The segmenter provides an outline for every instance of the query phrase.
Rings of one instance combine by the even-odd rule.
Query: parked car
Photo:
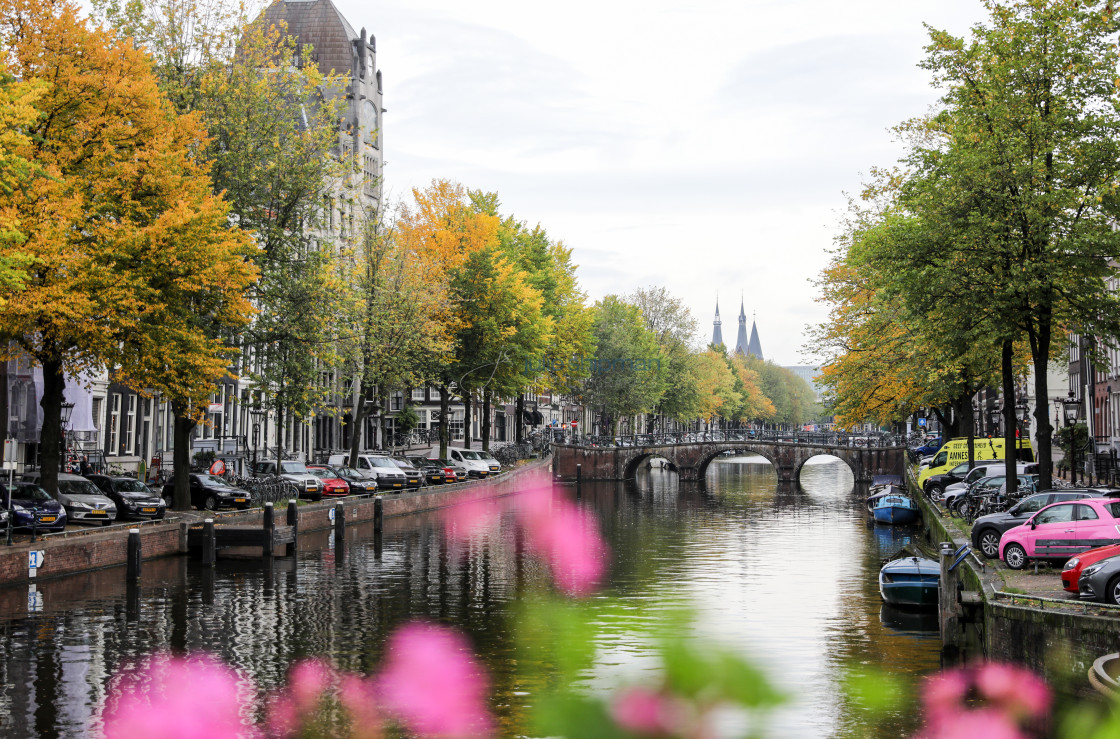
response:
[[[419,468],[406,458],[396,457],[391,457],[392,461],[397,465],[406,476],[406,487],[413,490],[417,490],[426,482],[425,477]]]
[[[66,511],[61,503],[50,495],[37,484],[29,482],[17,482],[3,485],[4,494],[0,498],[0,507],[7,516],[10,495],[11,524],[14,529],[35,529],[41,531],[60,531],[65,528],[67,521]]]
[[[1024,569],[1032,558],[1062,561],[1089,549],[1120,542],[1120,502],[1111,499],[1090,497],[1076,501],[1058,502],[1043,508],[1025,523],[1004,533],[1000,543],[1000,556],[1011,569]]]
[[[89,523],[108,526],[116,519],[117,509],[113,501],[103,494],[97,486],[84,477],[67,473],[60,473],[58,477],[58,499],[65,509],[69,523]]]
[[[475,452],[478,456],[479,460],[485,463],[489,466],[491,475],[495,475],[501,472],[501,463],[487,451],[482,450],[478,450]]]
[[[150,519],[160,519],[165,517],[166,507],[164,499],[149,488],[145,483],[130,477],[114,477],[106,475],[93,474],[85,476],[115,503],[118,513],[118,518],[139,520]]]
[[[445,482],[451,483],[464,481],[468,479],[468,470],[452,459],[446,458],[428,457],[427,460],[441,465],[444,471]]]
[[[1076,593],[1080,592],[1079,580],[1083,571],[1090,566],[1100,561],[1120,555],[1120,544],[1113,544],[1085,551],[1067,561],[1061,574],[1061,581],[1065,590]]]
[[[1084,567],[1081,571],[1078,581],[1079,587],[1079,598],[1085,600],[1093,600],[1120,605],[1120,557],[1113,556],[1099,561]]]
[[[255,474],[259,476],[278,476],[293,483],[297,488],[299,497],[307,498],[313,501],[321,500],[324,488],[323,482],[315,475],[311,473],[302,461],[282,460],[279,469],[275,460],[258,461],[253,469]]]
[[[1006,492],[1006,475],[999,474],[981,478],[966,488],[958,487],[965,483],[958,483],[951,486],[946,490],[944,498],[944,505],[947,509],[958,510],[955,506],[962,502],[965,494],[982,495]],[[1018,474],[1017,491],[1021,494],[1030,494],[1036,491],[1038,483],[1037,475]]]
[[[420,471],[427,485],[442,484],[446,481],[446,477],[443,465],[421,456],[407,456],[406,459],[415,467]]]
[[[468,476],[472,478],[485,478],[489,476],[491,471],[489,462],[480,458],[475,450],[448,447],[447,451],[448,457],[456,466],[464,469]],[[435,447],[430,451],[429,459],[439,454],[439,448]]]
[[[340,497],[349,495],[350,491],[349,483],[344,479],[340,477],[336,471],[329,467],[316,465],[310,465],[307,468],[310,473],[315,475],[323,482],[323,496]]]
[[[229,485],[224,479],[212,475],[191,473],[189,479],[191,505],[199,509],[214,510],[221,508],[234,507],[242,510],[251,507],[252,499],[250,492]],[[173,502],[174,490],[174,482],[169,482],[163,486],[162,494],[167,506],[171,506]]]
[[[329,469],[333,470],[338,477],[346,481],[352,494],[370,494],[376,492],[378,488],[376,477],[368,473],[357,470],[349,467],[328,465]]]
[[[1052,503],[1089,497],[1095,497],[1095,493],[1087,490],[1051,490],[1028,496],[1006,511],[986,515],[979,518],[974,522],[971,533],[972,544],[982,552],[985,557],[993,559],[999,555],[999,544],[1003,533],[1010,529],[1021,525],[1033,514]],[[1077,582],[1074,578],[1072,589],[1077,591]]]
[[[1006,462],[1000,460],[995,462],[991,461],[975,462],[971,471],[967,461],[958,465],[947,472],[927,478],[923,485],[923,489],[931,498],[938,499],[942,497],[950,486],[962,482],[969,485],[987,476],[1005,473],[1006,467]],[[1039,471],[1036,463],[1017,463],[1017,472],[1035,474]]]
[[[407,480],[403,471],[387,455],[365,454],[359,454],[357,461],[357,469],[362,472],[369,472],[377,478],[378,489],[384,492],[399,492],[407,486]],[[342,454],[330,455],[328,464],[333,465],[345,464],[349,455]]]

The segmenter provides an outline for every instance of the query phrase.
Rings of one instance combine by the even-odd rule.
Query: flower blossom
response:
[[[1031,671],[1017,666],[997,663],[986,664],[948,670],[927,679],[922,697],[927,725],[919,735],[923,739],[964,739],[978,736],[987,739],[1020,739],[1026,737],[1021,726],[1024,721],[1040,721],[1049,713],[1051,694],[1045,683]]]
[[[528,547],[545,560],[559,588],[570,595],[581,596],[589,594],[600,584],[605,569],[607,548],[600,535],[595,517],[566,499],[554,499],[550,489],[537,489],[526,494],[519,502],[517,512],[526,532]]]
[[[421,735],[451,739],[492,736],[495,725],[486,705],[488,684],[483,670],[471,656],[468,644],[463,636],[448,628],[429,624],[413,623],[401,627],[390,638],[387,645],[387,660],[375,683],[377,693],[384,709],[400,718],[410,731]]]
[[[104,736],[108,739],[195,739],[238,738],[255,739],[261,735],[256,728],[244,722],[242,717],[248,713],[248,696],[244,696],[240,678],[235,671],[209,655],[182,657],[155,655],[143,662],[137,670],[121,673],[113,686],[102,715]]]

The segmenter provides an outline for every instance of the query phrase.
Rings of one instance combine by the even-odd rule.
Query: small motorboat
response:
[[[885,602],[898,606],[936,606],[938,602],[938,590],[940,578],[940,564],[936,561],[915,556],[909,556],[887,562],[880,571],[879,576],[880,593]]]
[[[892,487],[889,491],[876,498],[873,503],[872,514],[877,522],[894,525],[899,524],[910,524],[917,521],[920,515],[920,510],[913,499]]]

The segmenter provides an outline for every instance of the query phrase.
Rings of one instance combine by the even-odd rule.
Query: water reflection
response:
[[[548,586],[546,568],[527,556],[509,517],[461,545],[444,540],[437,513],[387,520],[384,535],[376,539],[370,526],[349,526],[345,542],[335,542],[331,532],[304,533],[298,556],[271,562],[222,560],[213,571],[177,558],[145,563],[142,587],[129,591],[119,570],[40,584],[44,612],[28,616],[23,591],[0,591],[0,735],[85,737],[110,675],[152,650],[211,651],[237,666],[266,690],[281,684],[293,659],[328,654],[341,668],[369,672],[379,661],[388,632],[413,617],[462,627],[492,672],[502,736],[525,735],[525,709],[541,686],[548,655],[530,649],[515,655],[512,624],[518,601],[529,592]],[[850,664],[873,664],[906,678],[938,667],[938,643],[922,619],[884,609],[875,582],[884,547],[896,545],[899,530],[868,529],[861,496],[853,493],[852,474],[840,460],[818,457],[802,468],[800,485],[779,485],[770,465],[759,456],[721,458],[711,464],[703,484],[683,484],[669,470],[645,469],[634,483],[583,484],[579,502],[595,511],[613,553],[607,593],[621,602],[624,621],[603,621],[597,669],[586,678],[589,688],[607,687],[621,676],[635,676],[654,667],[650,647],[631,630],[682,604],[698,613],[695,634],[741,650],[763,662],[794,700],[773,722],[773,736],[898,736],[913,728],[910,711],[873,726],[840,696],[839,675]],[[574,489],[557,488],[557,494],[575,497]]]

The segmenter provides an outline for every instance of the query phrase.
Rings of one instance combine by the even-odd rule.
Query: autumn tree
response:
[[[213,196],[205,168],[192,157],[206,142],[196,116],[179,116],[161,96],[148,57],[134,46],[77,18],[78,7],[62,0],[29,0],[0,3],[0,33],[3,66],[21,81],[41,80],[49,86],[35,104],[43,114],[28,126],[26,140],[14,143],[13,154],[42,168],[46,175],[2,197],[1,212],[18,223],[21,236],[0,245],[4,255],[27,254],[33,258],[19,301],[10,301],[0,316],[1,331],[43,366],[44,382],[41,448],[44,487],[55,491],[60,460],[60,413],[65,376],[93,366],[120,366],[124,376],[145,374],[134,353],[138,344],[154,345],[166,327],[152,315],[180,318],[211,291],[222,294],[237,284],[204,269],[182,269],[170,278],[156,267],[211,258],[230,266],[248,253],[244,241],[230,234],[225,219],[226,205]],[[172,327],[182,334],[164,350],[170,369],[207,371],[217,363],[200,362],[192,352],[199,350],[210,357],[221,350],[197,334],[187,320]],[[237,320],[241,306],[232,301],[230,311],[214,311],[215,318]],[[169,281],[182,279],[169,293]]]
[[[702,369],[697,366],[694,347],[697,342],[698,323],[687,306],[662,286],[637,289],[625,297],[626,302],[639,308],[648,331],[653,334],[664,362],[663,371],[665,390],[657,405],[656,413],[679,419],[696,417],[699,410],[695,384]],[[652,433],[656,419],[655,414],[649,414],[646,433]]]

